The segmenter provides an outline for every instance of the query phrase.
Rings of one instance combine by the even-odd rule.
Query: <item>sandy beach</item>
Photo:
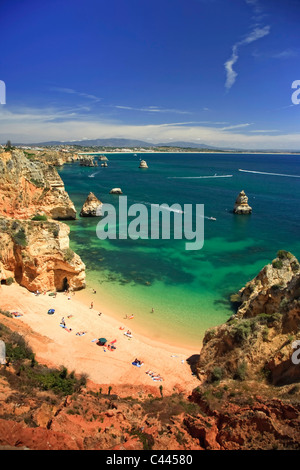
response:
[[[74,371],[78,374],[86,374],[89,380],[97,385],[110,385],[134,386],[136,390],[142,389],[149,387],[158,389],[162,385],[165,394],[177,391],[189,392],[199,384],[198,379],[192,373],[191,368],[187,360],[198,355],[199,351],[159,343],[135,333],[134,318],[119,322],[106,312],[99,316],[100,305],[90,296],[94,304],[92,309],[90,304],[78,298],[78,291],[74,296],[59,292],[55,298],[46,294],[41,294],[37,296],[16,284],[9,286],[2,285],[0,290],[1,308],[10,312],[17,311],[23,315],[12,319],[1,315],[1,321],[12,329],[24,334],[28,343],[36,355],[37,360],[50,366],[66,366],[69,372]],[[95,340],[101,337],[107,338],[108,343],[112,342],[116,349],[111,350],[105,346],[98,346]],[[147,371],[151,371],[163,378],[162,382],[153,380]],[[136,358],[144,363],[140,368],[131,364]],[[67,328],[59,326],[63,317]],[[48,309],[56,309],[53,315],[48,314]],[[129,329],[132,337],[124,335]],[[85,332],[80,336],[75,333]]]

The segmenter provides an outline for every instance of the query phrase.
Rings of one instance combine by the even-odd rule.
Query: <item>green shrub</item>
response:
[[[300,265],[295,261],[294,260],[291,264],[292,271],[294,272],[294,273],[299,271],[300,267]]]
[[[48,219],[46,215],[36,215],[30,220],[37,221],[47,221]]]
[[[212,371],[211,374],[211,381],[213,382],[217,382],[221,380],[223,376],[223,369],[220,367],[216,366]]]
[[[277,259],[273,260],[272,264],[273,268],[280,269],[283,267],[283,263],[281,259]]]
[[[18,232],[13,235],[12,236],[13,240],[16,244],[24,247],[27,246],[27,240],[25,231],[23,227],[21,227],[18,231]]]
[[[33,378],[34,378],[38,386],[45,390],[51,390],[55,393],[59,394],[68,395],[80,390],[81,386],[85,385],[86,379],[83,375],[80,380],[75,379],[74,373],[68,374],[67,368],[63,367],[59,370],[46,370],[38,374],[34,374]]]
[[[247,368],[247,364],[244,360],[237,368],[235,373],[234,378],[236,380],[244,381],[246,377]]]
[[[15,332],[11,335],[10,341],[6,345],[6,354],[7,358],[11,361],[14,361],[22,359],[28,359],[32,360],[34,357],[34,355],[31,349],[27,344],[25,340],[22,336]]]
[[[7,286],[8,285],[9,286],[14,283],[14,279],[12,277],[8,277],[10,278],[7,278],[5,282]]]
[[[252,329],[251,321],[249,320],[242,320],[237,324],[232,327],[231,334],[233,337],[235,342],[237,343],[241,343],[248,338],[251,333]]]
[[[69,248],[68,248],[63,251],[64,255],[64,260],[68,262],[72,261],[72,258],[73,260],[75,254],[74,251]]]
[[[277,257],[281,259],[292,259],[293,257],[293,255],[289,252],[285,250],[279,250],[277,253]]]

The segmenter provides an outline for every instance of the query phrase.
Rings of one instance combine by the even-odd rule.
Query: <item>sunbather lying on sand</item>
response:
[[[81,336],[86,334],[88,332],[83,331],[81,332],[77,332],[76,335]]]
[[[139,365],[141,365],[145,362],[139,360],[136,358],[133,362]]]
[[[11,315],[14,317],[18,317],[23,316],[23,314],[18,312],[11,312]]]

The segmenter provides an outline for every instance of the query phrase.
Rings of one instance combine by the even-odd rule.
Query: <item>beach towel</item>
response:
[[[125,333],[123,334],[130,338],[132,338],[132,335],[128,334],[129,333]]]
[[[15,319],[16,318],[23,316],[24,315],[18,312],[13,312],[11,313]]]
[[[141,367],[142,364],[139,364],[135,362],[132,362],[132,365],[139,367]]]
[[[61,324],[59,325],[68,332],[71,332],[72,330],[73,329],[68,329],[65,325]]]

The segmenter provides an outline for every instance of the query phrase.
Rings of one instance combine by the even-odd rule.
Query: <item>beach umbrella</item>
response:
[[[48,312],[48,314],[54,314],[55,310],[53,309],[49,309]]]
[[[98,340],[100,344],[104,345],[107,341],[107,339],[105,338],[99,338]]]

